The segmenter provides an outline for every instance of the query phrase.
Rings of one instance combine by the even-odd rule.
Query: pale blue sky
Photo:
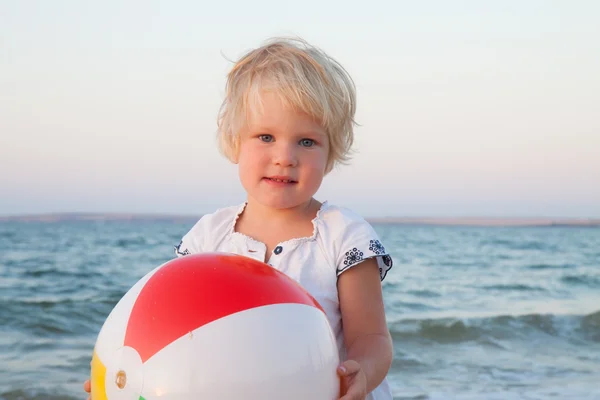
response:
[[[257,1],[200,2],[196,1],[13,1],[0,1],[0,215],[65,211],[144,212],[196,214],[244,201],[235,167],[218,154],[215,145],[216,114],[222,98],[224,81],[231,60],[273,35],[298,35],[323,48],[340,61],[356,80],[358,92],[356,155],[351,165],[339,168],[325,180],[317,198],[349,206],[367,216],[600,216],[600,1],[360,1],[305,1],[301,2]]]

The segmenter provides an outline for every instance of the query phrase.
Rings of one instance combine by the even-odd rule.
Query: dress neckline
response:
[[[329,206],[328,200],[322,202],[315,216],[311,221],[313,228],[312,236],[299,237],[286,240],[278,243],[276,247],[291,244],[299,244],[303,242],[311,241],[316,239],[318,232],[318,222],[321,220],[322,214]],[[229,226],[229,236],[238,236],[252,242],[266,246],[266,244],[252,237],[237,231],[235,229],[236,224],[240,216],[246,208],[248,202],[244,201],[238,208]]]

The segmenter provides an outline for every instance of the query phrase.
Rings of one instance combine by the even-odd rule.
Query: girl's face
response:
[[[255,201],[264,206],[276,209],[287,209],[305,205],[310,201],[321,185],[324,176],[329,154],[329,141],[326,131],[309,116],[284,106],[278,95],[269,91],[261,95],[263,106],[261,112],[256,112],[249,116],[247,127],[240,132],[240,142],[238,158],[240,180],[249,197],[248,201]]]

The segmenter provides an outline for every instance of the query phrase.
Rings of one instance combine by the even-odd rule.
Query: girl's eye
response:
[[[273,138],[272,135],[264,134],[266,135],[260,135],[259,138],[261,141],[266,142],[272,142]]]
[[[304,147],[312,147],[314,144],[315,143],[314,140],[310,139],[302,139],[300,142],[300,144]]]

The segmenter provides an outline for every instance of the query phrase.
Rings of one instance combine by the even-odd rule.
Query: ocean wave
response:
[[[581,325],[583,328],[589,335],[592,341],[596,342],[600,342],[600,311],[584,316],[581,320]]]
[[[108,303],[100,298],[91,298],[76,300],[72,299],[47,297],[35,299],[0,299],[0,326],[8,327],[24,335],[32,335],[37,338],[62,336],[66,335],[75,336],[83,334],[95,333],[98,326],[104,321],[114,305],[114,302]]]
[[[78,398],[74,397],[62,394],[52,394],[44,392],[26,391],[19,389],[5,392],[0,394],[0,399],[5,400],[74,400]]]
[[[600,288],[600,275],[581,274],[579,275],[566,275],[561,277],[561,281],[569,285],[584,286],[595,288]]]
[[[434,298],[441,297],[441,294],[431,290],[423,289],[421,290],[407,290],[407,294],[413,295],[418,297],[427,298]]]
[[[114,244],[115,247],[120,248],[124,248],[124,249],[144,247],[148,245],[147,239],[142,236],[138,236],[140,237],[127,238],[123,238],[117,239],[115,243]]]
[[[496,284],[494,285],[490,285],[479,287],[482,289],[488,290],[507,291],[531,291],[544,292],[548,290],[538,286],[534,286],[523,284]]]
[[[577,342],[600,342],[600,310],[586,315],[531,314],[516,316],[502,315],[480,318],[447,318],[425,319],[408,319],[400,320],[390,324],[390,330],[394,340],[402,341],[411,340],[424,340],[439,343],[456,343],[472,341],[476,341],[496,347],[503,347],[499,341],[524,339],[529,338],[533,335],[543,335],[570,340]]]
[[[511,250],[528,251],[542,251],[555,252],[558,248],[555,243],[550,243],[539,240],[529,240],[522,238],[514,239],[497,238],[493,239],[485,239],[480,242],[481,246],[497,247]]]
[[[557,269],[569,269],[577,267],[573,264],[555,264],[539,263],[537,264],[532,264],[527,266],[526,268],[536,270]]]

